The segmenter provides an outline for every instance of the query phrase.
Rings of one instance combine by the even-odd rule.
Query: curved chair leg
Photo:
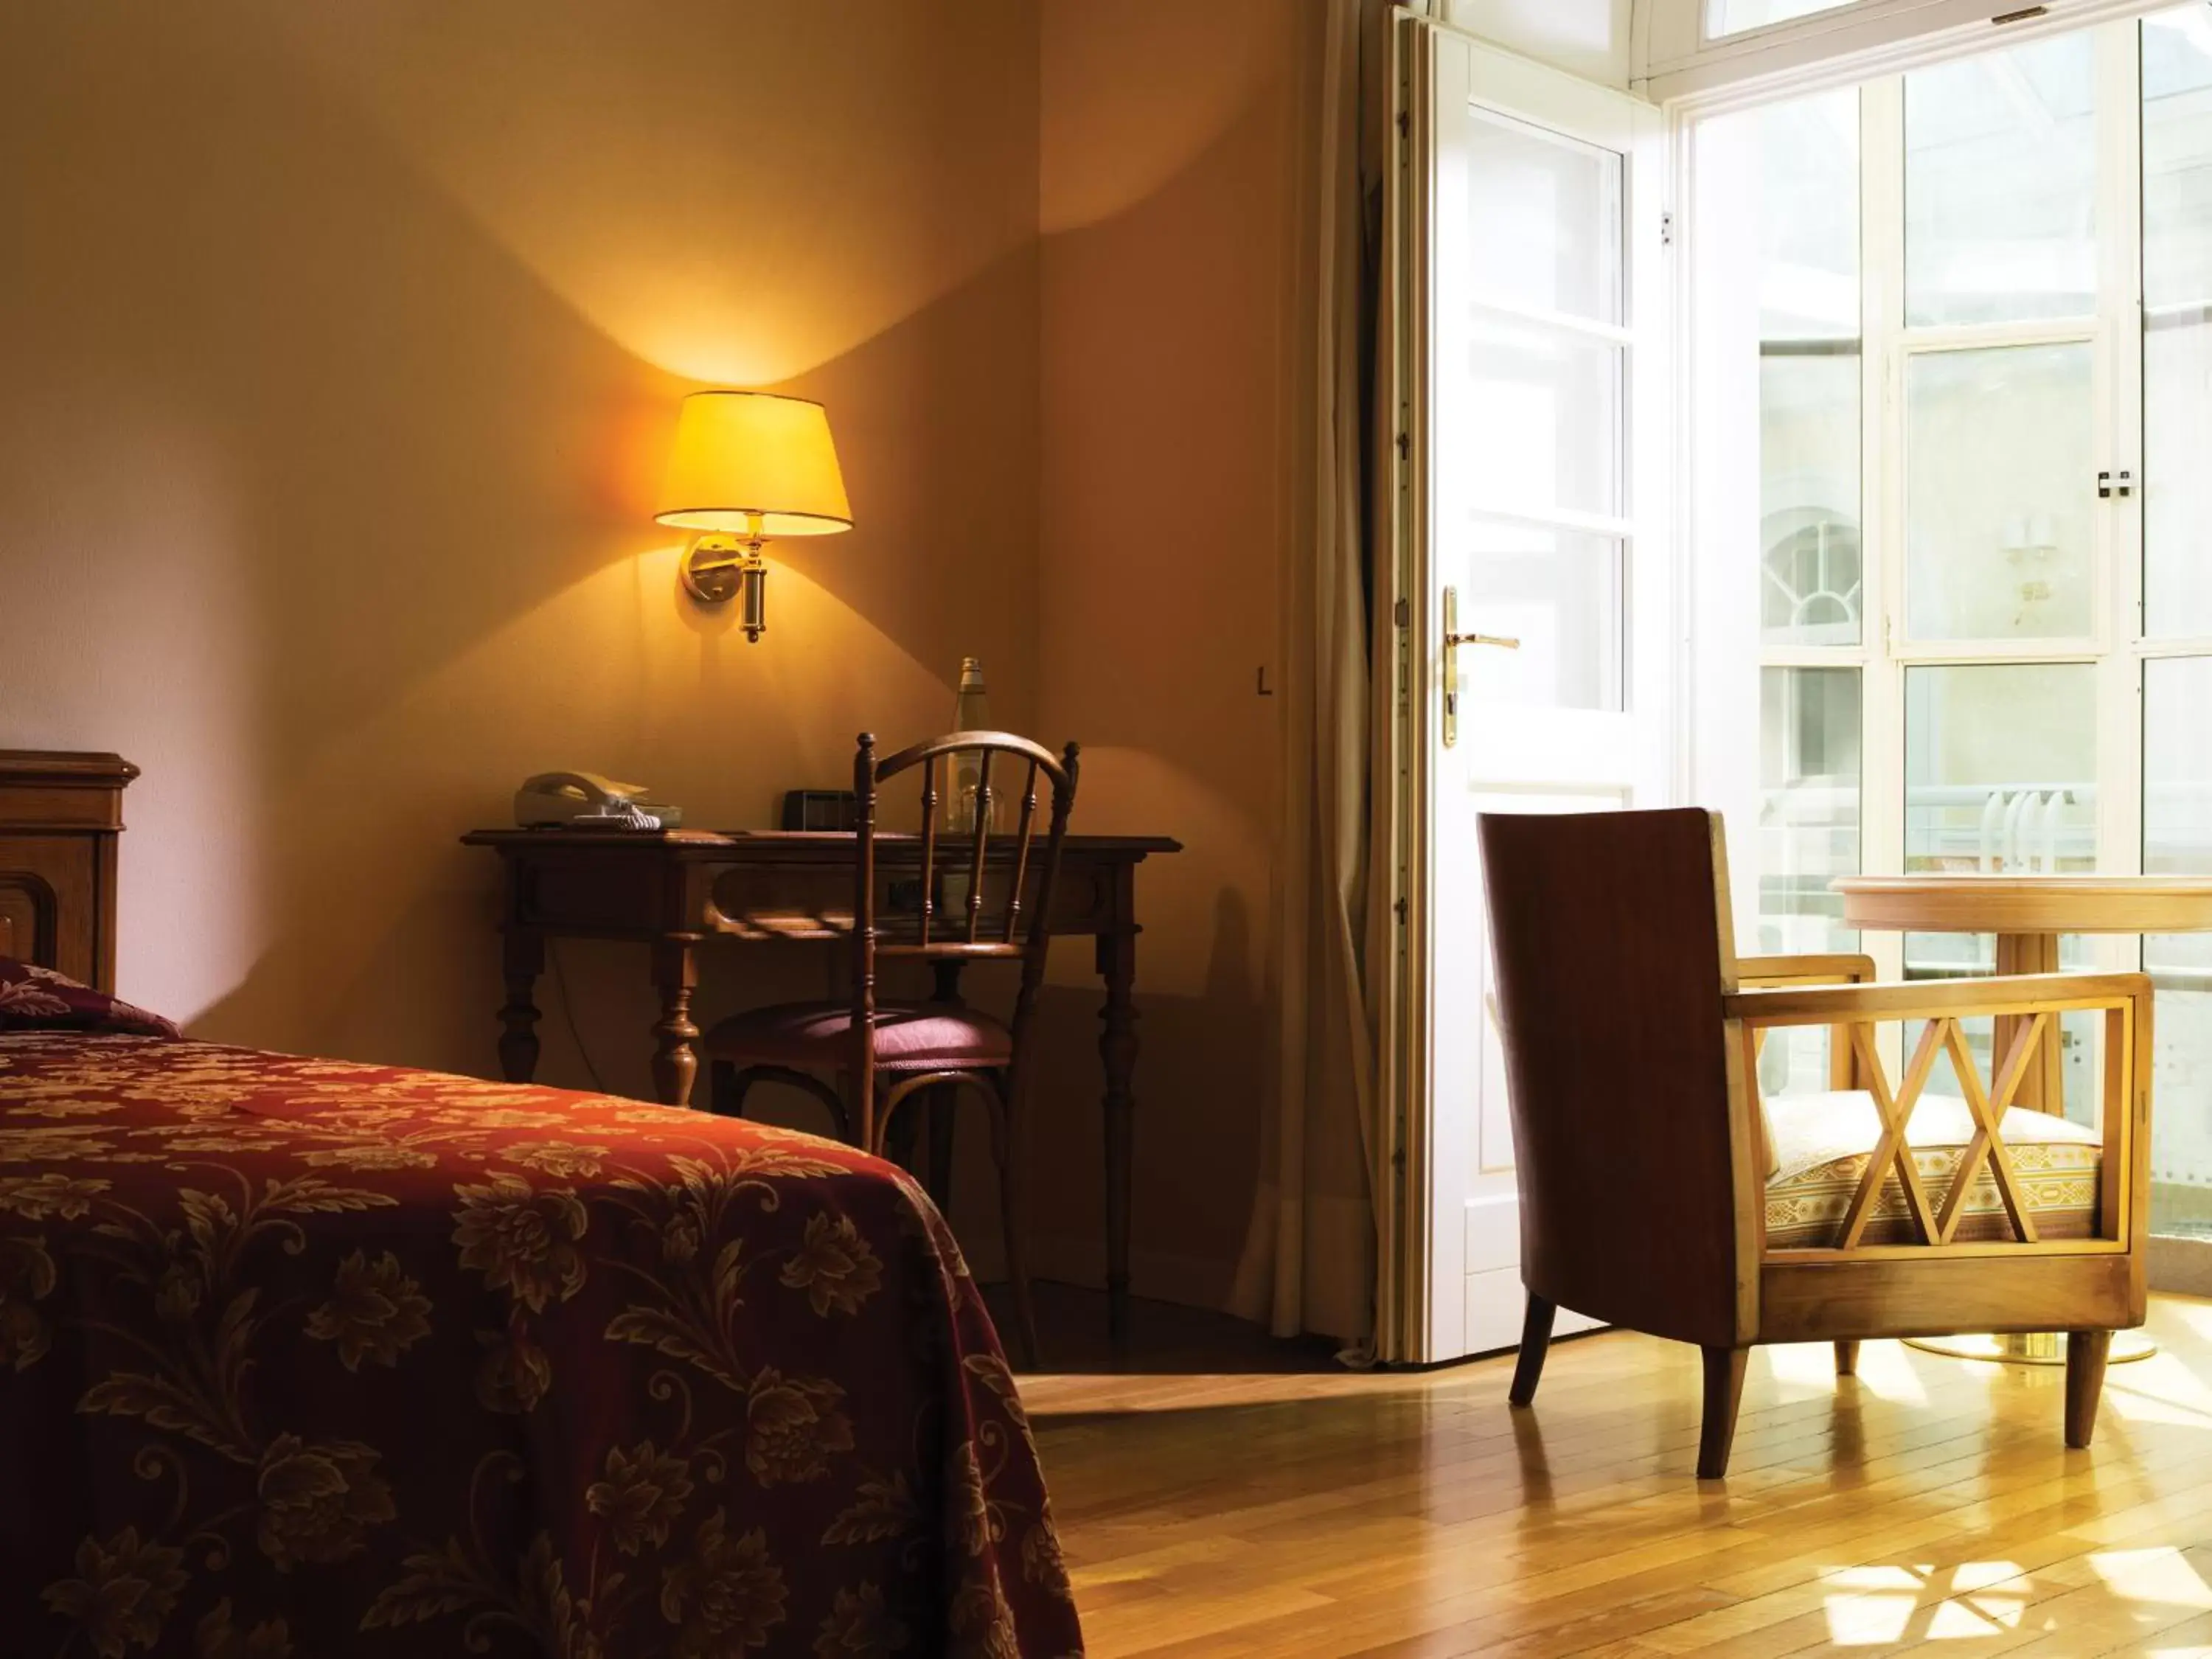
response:
[[[2067,1339],[2065,1379],[2065,1444],[2072,1449],[2085,1449],[2091,1445],[2112,1334],[2112,1331],[2069,1331]]]
[[[1557,1304],[1530,1291],[1527,1294],[1523,1329],[1513,1380],[1509,1393],[1509,1401],[1515,1407],[1528,1407],[1535,1395],[1547,1352]]]
[[[1838,1339],[1834,1343],[1836,1372],[1839,1378],[1856,1376],[1861,1345],[1860,1339]]]
[[[926,1091],[924,1105],[927,1145],[926,1185],[940,1210],[949,1212],[955,1149],[957,1085]]]
[[[998,1166],[1003,1242],[1008,1272],[1014,1292],[1023,1362],[1030,1370],[1038,1366],[1038,1342],[1031,1288],[1025,1260],[1025,1229],[1021,1180],[1021,1145],[1013,1108],[1000,1083],[994,1085],[989,1103],[994,1120],[994,1148]]]
[[[1703,1408],[1697,1474],[1699,1480],[1720,1480],[1726,1475],[1750,1349],[1742,1347],[1706,1346],[1702,1349],[1704,1365]]]

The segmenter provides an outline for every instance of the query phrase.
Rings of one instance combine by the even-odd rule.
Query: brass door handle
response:
[[[1457,648],[1463,645],[1476,645],[1516,650],[1522,646],[1519,638],[1457,631],[1458,609],[1455,586],[1446,586],[1442,595],[1443,624],[1442,674],[1443,726],[1442,741],[1446,748],[1456,745],[1459,682],[1456,657]]]

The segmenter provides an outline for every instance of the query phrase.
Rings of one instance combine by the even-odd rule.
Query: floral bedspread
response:
[[[0,1033],[0,1655],[273,1659],[459,1652],[617,1659],[640,1656],[1068,1656],[1082,1644],[1025,1418],[981,1302],[941,1218],[904,1173],[834,1143],[693,1112],[584,1095],[137,1035]]]

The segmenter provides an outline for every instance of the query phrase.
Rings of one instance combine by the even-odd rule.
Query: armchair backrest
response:
[[[1483,815],[1480,832],[1519,1186],[1524,1282],[1534,1294],[1600,1318],[1709,1346],[1737,1342],[1748,1316],[1738,1255],[1738,1160],[1753,1144],[1749,1102],[1733,1100],[1722,996],[1733,988],[1734,956],[1720,820],[1702,809],[1559,815]]]

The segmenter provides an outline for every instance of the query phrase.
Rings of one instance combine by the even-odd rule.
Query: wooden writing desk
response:
[[[851,930],[854,853],[848,832],[646,832],[497,830],[471,832],[463,842],[496,850],[507,872],[502,925],[506,994],[498,1050],[507,1080],[531,1081],[540,1054],[534,993],[549,936],[627,939],[651,946],[652,977],[661,999],[652,1066],[658,1098],[669,1104],[689,1104],[698,1063],[691,1010],[698,946],[724,942],[839,939]],[[1104,1146],[1110,1328],[1117,1337],[1126,1330],[1129,1249],[1132,1081],[1138,1046],[1133,994],[1138,923],[1133,872],[1147,856],[1182,850],[1165,836],[1068,836],[1054,892],[1054,934],[1091,937],[1104,994],[1099,1047],[1104,1070]],[[899,884],[919,884],[919,840],[879,834],[877,845],[881,877],[896,898]]]

